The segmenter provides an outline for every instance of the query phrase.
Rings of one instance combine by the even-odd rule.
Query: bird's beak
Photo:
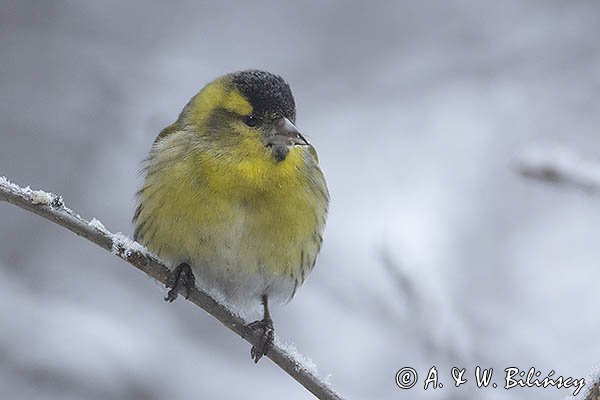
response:
[[[286,118],[282,118],[277,121],[270,135],[267,140],[267,144],[271,146],[275,145],[282,146],[305,145],[309,145],[309,143],[291,122]]]

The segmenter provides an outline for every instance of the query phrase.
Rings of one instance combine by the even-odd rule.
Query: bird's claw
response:
[[[179,289],[183,286],[186,290],[186,299],[188,298],[193,288],[195,288],[195,277],[190,266],[186,263],[180,264],[172,271],[167,284],[167,288],[171,288],[164,299],[164,300],[169,302],[173,302],[178,296]]]
[[[264,318],[261,320],[255,321],[247,325],[246,327],[251,330],[255,332],[259,333],[259,340],[257,345],[252,346],[251,351],[251,356],[256,364],[263,356],[267,355],[268,351],[273,347],[274,341],[274,327],[271,318]]]

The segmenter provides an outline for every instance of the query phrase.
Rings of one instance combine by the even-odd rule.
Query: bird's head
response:
[[[296,112],[294,99],[289,86],[281,76],[258,70],[247,70],[226,75],[206,85],[188,104],[183,111],[178,122],[188,129],[193,129],[215,145],[223,147],[245,145],[259,145],[278,162],[285,160],[292,146],[311,146],[294,125]]]

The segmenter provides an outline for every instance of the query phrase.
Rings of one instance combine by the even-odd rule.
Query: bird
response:
[[[315,149],[296,126],[296,104],[289,85],[281,76],[261,70],[244,70],[226,74],[208,83],[186,104],[175,122],[163,129],[154,140],[142,170],[143,182],[137,194],[137,206],[133,215],[134,238],[167,264],[171,270],[165,301],[174,302],[180,289],[190,291],[199,279],[203,287],[216,291],[232,304],[262,304],[263,318],[246,326],[258,333],[259,340],[251,349],[251,356],[255,363],[268,353],[274,342],[274,326],[268,304],[290,302],[313,269],[322,244],[330,197],[325,178]]]

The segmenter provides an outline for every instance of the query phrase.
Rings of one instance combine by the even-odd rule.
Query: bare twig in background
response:
[[[563,184],[578,187],[589,192],[600,192],[600,161],[593,161],[587,160],[578,155],[573,152],[563,148],[555,147],[553,148],[533,148],[527,151],[520,157],[517,167],[518,171],[524,176],[530,178],[558,184]]]
[[[532,148],[523,153],[518,162],[517,169],[521,175],[533,179],[576,187],[588,192],[597,194],[600,193],[600,161],[593,161],[587,160],[570,150],[559,147],[548,147],[544,148]],[[585,400],[600,400],[600,381],[599,374],[597,371],[592,379],[596,380],[588,390],[587,395],[583,390],[580,395],[585,396]]]
[[[23,188],[11,183],[5,177],[0,177],[0,201],[8,202],[33,213],[41,216],[83,237],[123,259],[133,266],[165,285],[169,277],[169,270],[161,261],[151,254],[140,244],[119,233],[113,235],[98,220],[87,221],[65,206],[61,197],[51,193]],[[344,400],[323,380],[317,376],[316,371],[306,362],[304,357],[296,353],[295,349],[276,340],[274,346],[267,355],[271,360],[318,398],[325,400]],[[198,289],[193,289],[189,294],[189,301],[206,311],[228,328],[253,345],[257,344],[258,340],[256,333],[245,328],[246,322],[236,314],[204,292]]]
[[[448,362],[454,365],[469,365],[469,361],[466,357],[464,351],[457,346],[456,336],[461,335],[461,331],[455,331],[447,326],[444,332],[445,340],[441,340],[434,332],[439,331],[440,318],[435,314],[441,310],[451,310],[457,321],[462,324],[462,313],[448,307],[452,299],[446,298],[443,306],[437,302],[410,271],[402,261],[395,259],[388,246],[383,246],[381,253],[381,263],[384,269],[389,275],[391,283],[395,285],[400,299],[404,301],[406,308],[406,314],[404,318],[408,331],[415,335],[417,343],[421,345],[422,349],[439,362]],[[475,389],[470,386],[459,392],[453,392],[444,397],[447,400],[459,399],[463,400],[479,398]],[[437,310],[433,314],[431,310]]]
[[[406,271],[402,267],[402,265],[394,260],[388,248],[384,246],[381,256],[383,266],[390,276],[391,280],[396,286],[400,295],[406,302],[408,307],[416,314],[420,314],[422,306],[422,298],[420,297],[414,281]]]

